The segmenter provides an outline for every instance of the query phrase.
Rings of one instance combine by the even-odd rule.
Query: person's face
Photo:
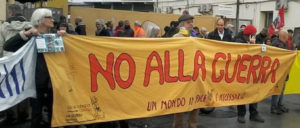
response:
[[[288,43],[288,34],[283,34],[279,36],[279,40],[284,43]]]
[[[7,14],[8,18],[12,17],[13,16],[12,12],[9,11]]]
[[[113,25],[111,24],[107,26],[109,30],[110,29],[113,29]]]
[[[54,18],[53,20],[52,16],[46,16],[45,18],[44,16],[43,22],[42,24],[46,27],[49,28],[55,27],[54,26],[53,22],[54,24]]]
[[[240,27],[241,30],[243,30],[247,27],[243,25],[243,26]]]
[[[223,32],[224,30],[224,21],[223,20],[219,20],[217,23],[217,28],[219,32]]]
[[[207,30],[201,30],[202,35],[203,34],[206,34],[207,32]]]
[[[188,30],[190,31],[193,30],[193,20],[191,19],[192,20],[188,20],[183,22],[183,26]]]
[[[96,23],[96,27],[97,29],[101,29],[101,25],[98,23]]]
[[[267,40],[265,43],[268,45],[271,45],[271,40]]]
[[[288,33],[289,38],[292,38],[293,37],[293,33]]]
[[[263,35],[267,35],[267,31],[262,31],[261,34]]]

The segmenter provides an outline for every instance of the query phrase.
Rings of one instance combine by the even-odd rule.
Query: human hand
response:
[[[38,35],[38,30],[36,28],[32,28],[24,32],[24,35],[28,37],[36,35]]]
[[[60,30],[56,32],[58,33],[57,34],[60,36],[65,36],[63,35],[67,34],[65,30]]]

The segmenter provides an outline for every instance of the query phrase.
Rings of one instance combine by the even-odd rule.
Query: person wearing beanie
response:
[[[217,26],[215,30],[209,33],[207,38],[209,39],[222,41],[226,41],[231,42],[232,40],[232,36],[230,32],[226,27],[225,29],[225,23],[224,19],[221,19],[221,18],[217,20],[216,25]]]
[[[188,14],[184,14],[186,15],[181,15],[183,16],[179,17],[178,21],[179,25],[178,25],[180,29],[178,33],[173,36],[174,37],[188,37],[192,36],[193,26],[193,21],[194,17]]]
[[[192,35],[191,31],[193,30],[193,21],[194,17],[190,15],[186,14],[184,15],[182,15],[178,20],[180,29],[178,33],[173,36],[174,37],[191,37]],[[188,118],[189,116],[188,123],[188,128],[197,128],[197,121],[198,113],[199,109],[195,109],[190,112],[188,112]],[[174,114],[174,117],[173,128],[184,128],[183,124],[186,124],[182,121],[184,121],[185,113],[176,113],[178,114]]]
[[[257,31],[255,27],[253,25],[249,25],[245,27],[245,29],[238,34],[235,40],[235,42],[244,43],[246,43],[255,44],[256,40],[256,37],[255,36]]]
[[[252,25],[247,25],[244,30],[238,34],[238,35],[235,41],[236,42],[242,43],[255,44],[256,40],[255,35],[257,31],[255,27]],[[264,121],[264,119],[258,114],[257,107],[257,103],[252,103],[254,104],[249,104],[250,118],[251,121],[259,122],[263,123]],[[240,123],[245,123],[246,121],[245,122],[246,109],[246,105],[238,105],[237,108],[238,112],[238,116],[237,121]]]

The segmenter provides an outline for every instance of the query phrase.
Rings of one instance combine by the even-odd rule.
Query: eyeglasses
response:
[[[43,18],[52,19],[54,18],[51,16],[46,16]]]

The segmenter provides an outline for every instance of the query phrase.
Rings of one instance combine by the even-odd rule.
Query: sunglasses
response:
[[[46,16],[43,18],[52,19],[54,18],[51,16]]]

